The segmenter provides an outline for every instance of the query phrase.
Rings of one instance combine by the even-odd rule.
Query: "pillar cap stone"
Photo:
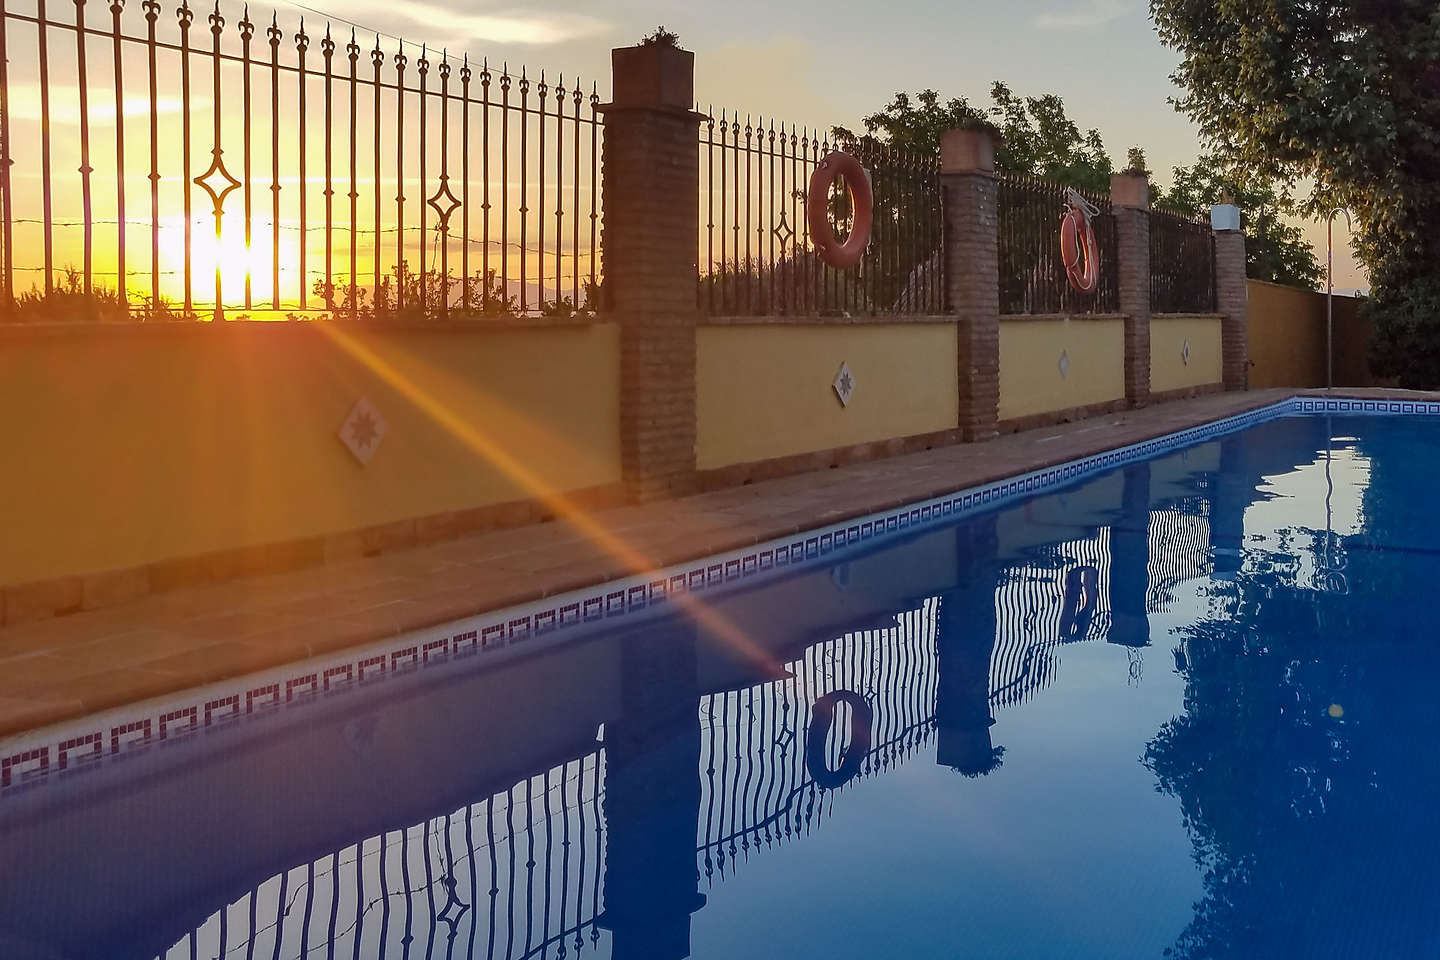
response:
[[[1111,175],[1111,202],[1114,207],[1148,210],[1150,206],[1149,179],[1147,172],[1123,171]]]
[[[635,46],[612,49],[612,102],[607,106],[624,109],[642,108],[692,111],[694,104],[694,52],[663,44],[641,44]]]
[[[995,170],[995,156],[996,136],[992,129],[981,127],[947,129],[941,134],[941,174],[993,174]]]
[[[1237,206],[1232,203],[1222,203],[1211,206],[1211,221],[1212,229],[1218,232],[1238,232],[1241,228],[1240,212]]]

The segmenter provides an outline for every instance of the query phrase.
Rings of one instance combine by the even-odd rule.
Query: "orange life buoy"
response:
[[[1061,252],[1069,283],[1077,291],[1083,293],[1094,293],[1098,286],[1099,274],[1099,254],[1089,217],[1094,208],[1073,191],[1067,191],[1069,209],[1062,215],[1060,234]]]
[[[818,163],[810,179],[807,197],[807,213],[810,235],[817,254],[823,262],[838,269],[847,269],[858,264],[868,245],[872,226],[873,195],[870,182],[862,165],[853,156],[837,151],[829,154]],[[853,214],[851,231],[843,244],[837,239],[829,218],[829,188],[837,178],[843,179],[850,197]]]

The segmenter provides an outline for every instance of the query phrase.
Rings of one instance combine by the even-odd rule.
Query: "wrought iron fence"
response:
[[[1214,234],[1209,224],[1191,218],[1180,212],[1152,207],[1149,218],[1151,311],[1162,313],[1213,312],[1216,307],[1214,275]]]
[[[247,7],[237,19],[181,3],[172,16],[157,0],[66,3],[64,19],[44,0],[2,0],[0,9],[0,308],[29,316],[54,312],[181,317],[286,311],[422,316],[564,313],[584,308],[597,280],[599,97],[594,84],[532,76],[375,35],[373,46],[355,33],[253,21]]]
[[[1004,174],[997,177],[998,199],[999,290],[1000,314],[1093,314],[1119,311],[1116,230],[1108,194],[1076,191],[1100,211],[1091,220],[1099,255],[1099,284],[1093,293],[1080,293],[1068,283],[1059,240],[1060,220],[1066,209],[1065,185],[1028,175]]]
[[[918,155],[867,140],[840,142],[823,133],[728,113],[710,112],[700,128],[699,310],[712,315],[759,315],[930,314],[943,312],[944,291],[941,250],[941,214],[937,156]],[[859,266],[845,271],[826,266],[813,253],[805,205],[809,179],[819,161],[835,149],[853,154],[869,172],[875,200],[871,242]],[[828,206],[831,223],[840,237],[848,235],[851,217],[848,194],[833,185]]]

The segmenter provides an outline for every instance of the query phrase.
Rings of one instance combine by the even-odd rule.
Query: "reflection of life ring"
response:
[[[1098,570],[1092,565],[1071,568],[1065,575],[1062,608],[1059,630],[1061,639],[1076,639],[1085,632],[1098,600]]]
[[[872,734],[873,710],[867,701],[857,693],[845,689],[821,695],[813,704],[811,722],[807,733],[806,752],[807,769],[815,783],[822,788],[833,789],[846,783],[859,773],[861,763],[870,749]],[[850,738],[842,752],[842,761],[838,769],[832,770],[827,765],[826,744],[834,719],[836,705],[842,701],[850,707]]]
[[[869,179],[859,161],[844,152],[833,152],[819,161],[810,179],[807,197],[807,214],[810,234],[817,254],[823,262],[838,269],[848,269],[859,262],[868,245],[872,224],[873,195]],[[837,178],[842,179],[849,194],[853,215],[851,229],[844,243],[839,242],[829,218],[829,188]]]
[[[1098,288],[1099,272],[1099,255],[1090,219],[1099,210],[1072,189],[1067,191],[1068,210],[1062,215],[1060,234],[1061,253],[1069,283],[1077,292],[1092,293]]]

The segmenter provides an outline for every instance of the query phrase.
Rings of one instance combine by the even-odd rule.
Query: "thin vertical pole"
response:
[[[548,88],[545,82],[545,75],[543,70],[537,89],[539,101],[537,115],[538,141],[537,168],[540,174],[538,178],[537,221],[537,254],[536,258],[538,265],[537,309],[543,313],[545,309],[545,223],[546,219],[545,196],[546,188],[544,172],[545,168],[545,120],[547,109]],[[522,163],[522,177],[525,177],[524,168]]]
[[[360,51],[356,38],[355,31],[352,26],[352,37],[346,48],[349,64],[349,109],[350,113],[349,134],[350,147],[349,154],[349,185],[348,198],[350,202],[348,312],[352,320],[358,315],[358,300],[357,222],[358,218],[357,161],[358,142],[357,119],[357,67]],[[379,127],[373,133],[378,146]]]
[[[442,50],[442,60],[438,70],[441,81],[441,161],[440,186],[436,194],[443,204],[454,198],[448,187],[448,107],[449,97],[448,86],[450,71],[447,54]],[[437,204],[440,254],[440,271],[438,283],[439,314],[442,319],[448,314],[449,281],[448,262],[449,234],[448,225],[453,206],[441,211]]]
[[[562,258],[563,246],[563,202],[564,198],[563,165],[564,156],[563,139],[564,110],[566,94],[562,73],[559,85],[556,89],[555,178],[555,194],[556,198],[555,219],[555,302],[558,306],[563,296],[563,262]],[[578,307],[578,303],[574,303],[571,307]],[[542,115],[541,122],[543,127],[544,119]]]
[[[88,302],[92,296],[93,232],[90,152],[86,39],[84,13],[86,0],[76,0],[76,44],[79,115],[81,195],[83,218],[83,289]]]
[[[184,244],[183,275],[184,312],[188,320],[193,312],[192,277],[192,194],[191,135],[189,30],[194,18],[193,12],[188,5],[188,0],[183,0],[177,14],[181,34],[182,140],[183,192],[183,240]]]
[[[324,248],[325,273],[324,277],[323,296],[326,309],[334,311],[333,259],[333,80],[332,62],[336,46],[331,36],[331,25],[327,22],[321,47],[324,69],[323,79],[324,99],[324,188],[323,192],[325,207]]]
[[[5,0],[0,0],[0,215],[3,219],[3,263],[0,268],[3,278],[0,282],[0,296],[4,297],[0,305],[7,309],[14,307],[13,269],[13,214],[10,169],[11,163],[9,130],[7,8]],[[123,213],[120,220],[123,232]],[[118,48],[118,28],[116,44]]]
[[[426,162],[427,158],[427,79],[429,68],[426,46],[422,44],[421,55],[417,61],[419,107],[418,112],[418,156],[419,194],[417,206],[419,211],[419,270],[418,274],[419,288],[419,308],[423,319],[429,310],[427,273],[428,267],[426,260],[427,244]]]
[[[508,207],[508,139],[509,92],[511,87],[511,79],[508,73],[508,64],[502,62],[502,72],[500,80],[501,94],[500,118],[501,122],[501,169],[500,174],[501,194],[500,245],[500,292],[503,304],[509,304],[509,277],[508,264],[509,258]]]
[[[705,268],[700,278],[707,288],[704,303],[708,313],[714,314],[714,299],[717,276],[714,266],[714,141],[715,119],[712,108],[707,111],[706,126],[706,166],[707,176],[706,199],[707,218],[706,227],[706,259]]]
[[[150,161],[151,253],[151,299],[149,308],[152,318],[158,315],[161,302],[159,288],[159,237],[160,217],[159,213],[158,126],[156,40],[156,22],[161,7],[157,0],[146,0],[142,5],[147,23]]]
[[[469,268],[470,224],[470,121],[470,87],[472,72],[468,65],[468,53],[463,58],[460,74],[461,86],[461,106],[462,116],[461,127],[462,147],[461,151],[462,207],[461,281],[462,309],[468,313],[471,306],[471,288]],[[470,828],[467,819],[467,836]]]
[[[49,99],[48,26],[45,0],[36,0],[36,11],[38,46],[41,124],[42,202],[43,258],[45,277],[45,292],[48,297],[53,291],[53,244],[50,118]]]
[[[482,192],[481,307],[482,313],[488,312],[491,288],[490,263],[490,179],[489,126],[491,106],[490,99],[490,85],[492,76],[488,68],[488,60],[482,60],[481,83],[482,92],[481,137],[481,176]]]
[[[590,195],[590,215],[589,280],[592,290],[596,288],[597,274],[597,232],[598,162],[597,145],[599,126],[597,115],[599,100],[597,87],[592,81],[592,92],[589,99],[590,105],[590,170],[591,174]]]
[[[271,129],[270,134],[271,150],[272,268],[272,287],[271,308],[278,311],[280,307],[281,290],[280,267],[280,199],[279,160],[279,48],[283,35],[275,15],[272,13],[272,24],[267,28],[266,35],[271,51],[270,89],[271,97]]]
[[[1327,287],[1326,306],[1327,328],[1327,391],[1333,390],[1333,222],[1334,214],[1333,211],[1327,221]]]
[[[580,81],[577,76],[573,92],[573,159],[572,174],[573,178],[572,197],[572,300],[577,311],[581,308],[580,290],[580,256],[579,252],[580,226],[580,172],[581,122],[580,113],[582,98]]]
[[[244,282],[244,305],[247,310],[252,309],[252,264],[250,255],[253,241],[252,218],[252,207],[253,191],[252,185],[251,68],[251,43],[254,32],[254,23],[248,18],[248,3],[238,26],[242,43],[243,166],[243,201],[244,237],[246,252]]]
[[[525,69],[522,64],[522,74],[519,82],[520,100],[520,153],[519,157],[520,173],[520,204],[518,210],[520,218],[520,253],[519,274],[520,292],[519,297],[521,314],[527,310],[527,252],[528,184],[527,161],[528,126],[528,98],[529,84]]]
[[[120,20],[125,0],[112,0],[110,7],[112,18],[112,53],[116,118],[116,163],[117,239],[117,292],[122,307],[128,308],[128,275],[126,267],[125,151],[124,112],[124,93]],[[4,26],[0,23],[0,114],[7,113],[3,90],[4,84],[3,63],[5,56],[3,34]],[[8,132],[0,129],[0,140],[8,141]],[[5,291],[9,293],[9,272],[7,263]],[[6,202],[8,205],[8,169],[6,175]],[[10,256],[8,235],[6,241],[6,257]],[[0,7],[0,19],[4,19],[3,7]],[[6,160],[0,160],[8,168],[8,154]],[[6,212],[7,230],[9,220]]]
[[[300,21],[299,31],[295,36],[298,55],[298,134],[299,241],[298,260],[300,278],[299,305],[302,310],[307,306],[308,273],[306,264],[308,241],[306,191],[306,83],[305,56],[310,41],[304,30],[303,16]]]
[[[372,245],[373,271],[372,312],[377,319],[381,310],[382,249],[381,148],[381,71],[385,58],[380,46],[380,38],[377,32],[371,56],[373,71],[373,198],[373,241]]]
[[[404,106],[405,98],[404,75],[407,59],[404,54],[402,40],[393,61],[396,67],[397,115],[396,160],[396,203],[397,207],[396,250],[396,312],[398,316],[404,305],[405,278],[407,271],[404,244],[405,229],[404,210],[405,197],[404,164]]]

